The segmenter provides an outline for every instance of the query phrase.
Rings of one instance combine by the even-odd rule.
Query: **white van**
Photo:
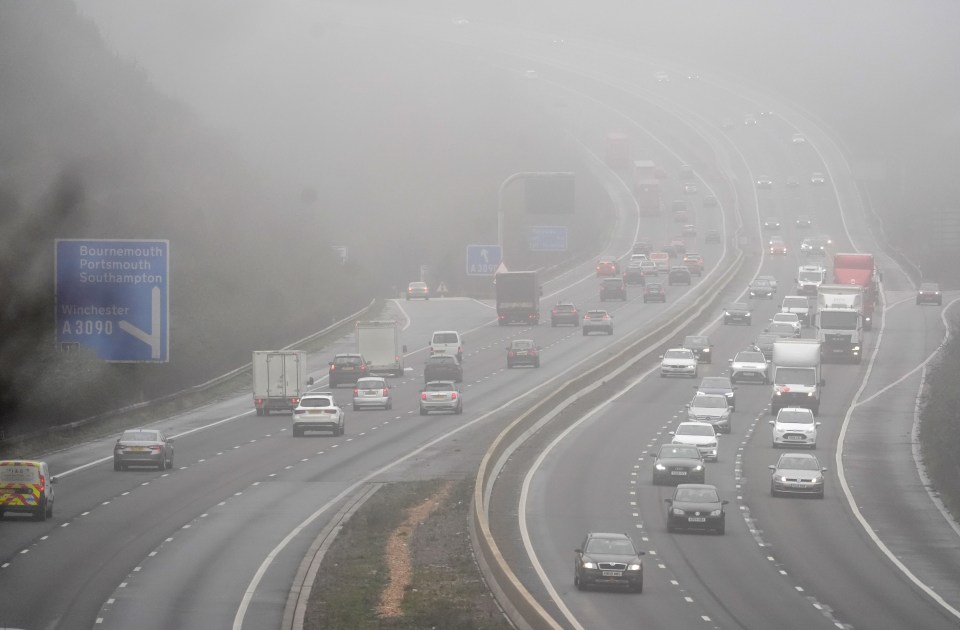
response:
[[[457,357],[458,362],[462,362],[462,357],[463,353],[462,348],[463,345],[460,334],[456,331],[435,331],[432,336],[430,343],[430,351],[431,355],[453,355]]]

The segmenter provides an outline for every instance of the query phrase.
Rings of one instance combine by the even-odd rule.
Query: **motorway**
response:
[[[665,533],[662,500],[669,491],[649,485],[650,453],[676,422],[693,391],[691,381],[643,376],[550,441],[532,440],[506,470],[494,493],[498,536],[521,580],[562,627],[581,628],[882,628],[956,628],[957,620],[888,559],[870,535],[878,536],[922,583],[957,608],[958,539],[929,499],[912,461],[912,423],[921,365],[944,338],[941,308],[913,306],[908,279],[881,256],[887,311],[872,333],[863,365],[828,365],[817,454],[830,469],[825,500],[770,499],[766,466],[776,458],[769,439],[767,387],[740,385],[733,433],[722,438],[720,461],[709,466],[708,477],[730,501],[726,537]],[[406,322],[402,340],[410,349],[405,377],[393,380],[394,410],[347,413],[346,436],[292,439],[287,416],[256,417],[248,394],[232,397],[157,424],[176,436],[175,470],[113,472],[110,440],[96,441],[46,456],[59,482],[55,517],[42,524],[7,515],[0,524],[0,626],[20,628],[279,628],[297,570],[312,541],[345,501],[373,482],[474,474],[484,450],[501,428],[551,388],[599,361],[687,303],[709,274],[689,287],[669,287],[667,304],[643,304],[633,287],[626,303],[603,303],[615,316],[616,335],[583,337],[578,328],[498,327],[490,304],[464,298],[391,303],[385,315]],[[840,248],[879,252],[869,234],[867,217],[842,154],[812,121],[780,104],[755,127],[722,131],[716,121],[759,111],[758,99],[719,81],[654,83],[655,65],[603,47],[570,41],[557,48],[547,38],[493,28],[456,28],[447,20],[411,21],[418,45],[477,51],[491,64],[539,73],[529,88],[563,98],[569,131],[594,153],[602,155],[604,132],[623,127],[671,173],[688,161],[701,177],[701,192],[721,198],[722,210],[696,209],[698,228],[724,227],[724,245],[687,244],[703,253],[711,273],[739,238],[751,270],[778,276],[782,296],[792,284],[801,232],[789,222],[800,210],[814,216],[814,232],[828,232]],[[572,583],[572,550],[589,530],[627,531],[647,551],[644,595],[576,591]],[[464,415],[417,415],[425,345],[432,331],[453,328],[465,333]],[[595,174],[608,191],[620,218],[605,254],[623,256],[639,234],[661,242],[677,234],[670,217],[638,220],[625,173],[612,172],[595,159]],[[599,306],[592,259],[544,283],[545,307],[562,298],[583,308]],[[718,360],[702,373],[723,374],[726,360],[755,337],[777,304],[756,304],[753,327],[707,326]],[[509,339],[530,337],[544,348],[542,368],[506,370],[504,347]],[[775,212],[785,219],[789,255],[775,258],[762,254],[759,218]],[[371,15],[354,24],[342,13],[342,37],[360,41],[379,32]],[[324,383],[326,361],[335,353],[354,349],[349,335],[310,359],[313,375]],[[776,186],[759,194],[751,183],[759,173],[771,176]],[[813,170],[828,172],[828,185],[813,188],[804,181]],[[809,141],[797,147],[788,141],[796,126]],[[788,174],[804,182],[795,190],[781,186]],[[682,195],[673,181],[664,200]],[[345,387],[335,395],[345,405],[351,393]]]

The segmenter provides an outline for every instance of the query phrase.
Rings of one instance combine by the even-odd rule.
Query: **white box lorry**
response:
[[[817,316],[818,338],[821,342],[821,351],[823,360],[828,361],[832,359],[850,361],[858,363],[862,361],[863,341],[863,317],[862,313],[863,287],[847,285],[821,285],[817,300]]]
[[[389,321],[379,321],[357,322],[356,329],[357,350],[366,362],[369,373],[386,373],[397,376],[402,376],[404,372],[403,355],[406,351],[406,347],[400,344],[400,328],[398,322],[391,320]]]
[[[808,339],[787,339],[775,341],[773,345],[772,362],[773,375],[772,380],[771,414],[776,415],[782,407],[803,407],[811,409],[815,415],[819,413],[821,388],[826,384],[821,375],[820,340]]]
[[[292,411],[299,403],[306,379],[307,366],[305,352],[296,350],[283,350],[281,351],[254,351],[252,357],[253,397],[257,415],[268,415],[273,411]]]

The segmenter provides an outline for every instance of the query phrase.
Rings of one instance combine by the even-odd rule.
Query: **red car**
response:
[[[615,276],[619,275],[619,265],[616,260],[608,259],[601,259],[597,265],[596,268],[597,277],[608,276]]]
[[[699,276],[703,274],[704,262],[702,256],[696,253],[686,253],[682,260],[682,264],[688,268],[692,274]]]
[[[654,283],[649,283],[645,285],[643,295],[643,302],[646,303],[651,301],[666,302],[666,291],[662,284]]]

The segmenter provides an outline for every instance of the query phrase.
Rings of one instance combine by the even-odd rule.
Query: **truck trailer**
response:
[[[253,399],[257,415],[268,415],[273,411],[291,411],[298,405],[306,379],[306,352],[294,350],[281,350],[279,351],[252,351]]]
[[[810,339],[787,339],[775,341],[773,345],[772,366],[773,372],[772,379],[771,414],[776,415],[783,407],[803,407],[811,409],[815,415],[819,413],[821,388],[826,384],[821,375],[821,341]]]
[[[863,318],[863,330],[872,330],[874,313],[879,296],[879,283],[880,275],[876,269],[874,255],[869,253],[836,253],[833,260],[834,284],[860,286],[863,290],[861,313]]]
[[[365,359],[369,373],[385,373],[397,376],[402,376],[404,372],[403,357],[405,351],[400,342],[400,328],[397,321],[377,321],[357,322],[356,329],[357,352]]]
[[[520,323],[538,325],[540,320],[540,302],[541,288],[535,271],[517,271],[515,272],[503,272],[496,274],[494,279],[498,325],[506,325],[512,323]]]

